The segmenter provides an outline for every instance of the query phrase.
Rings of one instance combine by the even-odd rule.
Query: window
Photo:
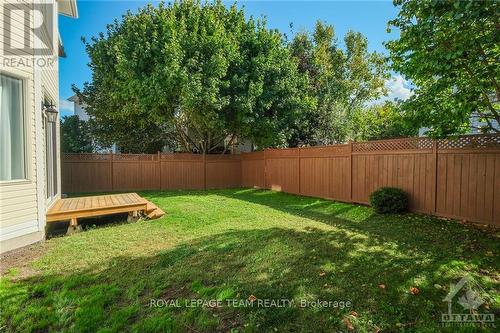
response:
[[[26,154],[25,135],[25,125],[23,101],[23,84],[22,80],[0,74],[0,181],[6,181],[26,179],[26,171],[25,158]]]

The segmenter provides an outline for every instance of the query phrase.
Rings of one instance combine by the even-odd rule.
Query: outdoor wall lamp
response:
[[[44,111],[47,117],[47,120],[50,122],[56,122],[57,120],[57,116],[58,112],[56,108],[55,108],[53,104],[47,104],[45,105],[44,106]]]

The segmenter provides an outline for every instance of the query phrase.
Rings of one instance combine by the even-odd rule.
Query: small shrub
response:
[[[396,188],[388,187],[382,187],[375,191],[370,195],[370,205],[374,208],[376,212],[384,214],[391,213],[399,213],[407,211],[408,207],[408,198],[405,192],[400,189]]]

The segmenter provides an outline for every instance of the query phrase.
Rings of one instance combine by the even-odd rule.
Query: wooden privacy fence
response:
[[[368,204],[370,193],[382,186],[391,186],[403,189],[409,196],[411,210],[441,216],[463,219],[500,226],[500,135],[474,135],[440,140],[425,138],[415,138],[373,141],[330,146],[286,149],[268,149],[264,151],[234,155],[158,154],[64,154],[62,164],[62,184],[64,193],[79,192],[144,190],[199,189],[242,187],[254,187],[267,188],[297,194],[357,203]]]
[[[147,190],[198,189],[229,188],[241,186],[241,164],[239,155],[213,155],[185,154],[162,154],[64,154],[62,160],[62,191],[66,193],[112,191]]]
[[[271,149],[260,152],[242,154],[242,186],[247,187],[257,186],[297,194],[324,198],[347,202],[368,204],[370,194],[379,187],[388,186],[402,188],[409,196],[411,210],[440,216],[449,217],[500,226],[500,135],[471,135],[450,139],[434,140],[427,138],[414,138],[353,143],[332,146],[286,149]]]

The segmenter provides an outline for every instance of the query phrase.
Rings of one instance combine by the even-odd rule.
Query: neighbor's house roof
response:
[[[59,0],[58,3],[58,14],[59,14],[73,18],[78,18],[78,10],[76,0]],[[58,38],[59,42],[58,44],[59,49],[58,52],[60,57],[66,57],[66,53],[65,52],[60,34],[59,34]]]
[[[59,14],[74,18],[78,18],[78,10],[76,0],[59,0],[58,3],[58,12]]]
[[[77,95],[75,93],[74,95],[68,98],[67,100],[70,101],[77,103],[79,103],[79,99]]]

